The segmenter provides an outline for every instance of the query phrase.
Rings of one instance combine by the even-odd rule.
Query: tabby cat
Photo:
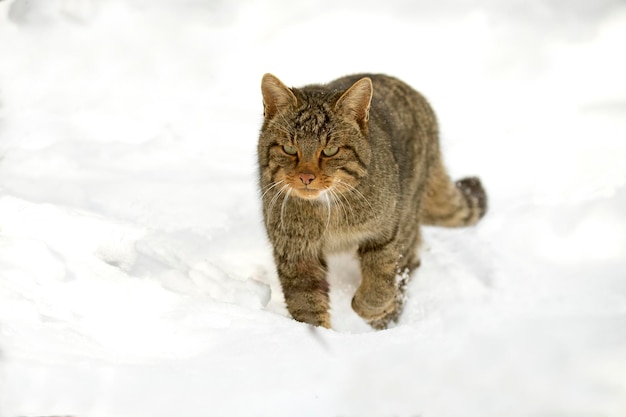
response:
[[[357,250],[363,279],[352,300],[352,308],[375,329],[383,329],[398,318],[401,311],[406,280],[419,264],[420,224],[452,227],[473,225],[484,215],[487,207],[486,194],[479,180],[473,177],[451,182],[442,162],[438,140],[438,127],[434,113],[422,95],[398,79],[381,74],[366,74],[343,77],[325,85],[311,85],[301,88],[288,88],[275,76],[267,73],[262,80],[264,119],[258,144],[258,157],[264,218],[287,308],[294,319],[317,326],[330,327],[327,255],[336,251]]]

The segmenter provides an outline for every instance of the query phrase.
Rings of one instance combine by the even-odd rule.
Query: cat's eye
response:
[[[322,151],[325,156],[330,157],[335,155],[338,153],[339,149],[338,147],[329,147],[327,148],[326,148]]]
[[[284,152],[290,155],[296,155],[298,151],[296,147],[294,146],[288,145],[284,145],[283,148]]]

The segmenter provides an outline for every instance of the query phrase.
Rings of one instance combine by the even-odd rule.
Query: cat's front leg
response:
[[[378,247],[363,247],[359,249],[362,277],[361,283],[352,300],[352,309],[364,319],[373,327],[377,329],[385,329],[391,321],[395,321],[400,313],[402,305],[402,299],[401,288],[397,281],[399,252],[393,243]]]
[[[326,279],[327,273],[327,265],[322,256],[300,255],[296,257],[291,256],[287,257],[276,256],[278,273],[284,295],[287,308],[292,317],[296,320],[318,326],[330,328],[329,303],[329,286]]]

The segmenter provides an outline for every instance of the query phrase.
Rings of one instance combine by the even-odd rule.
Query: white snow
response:
[[[626,7],[620,0],[523,2],[494,0],[423,2],[350,0],[342,2],[155,0],[0,0],[0,416],[148,417],[193,416],[425,416],[626,416],[626,55]],[[488,189],[491,210],[479,226],[467,230],[425,229],[421,266],[408,285],[406,309],[397,327],[373,332],[349,307],[359,280],[358,264],[349,254],[329,260],[333,330],[314,329],[288,318],[261,220],[255,154],[261,120],[260,77],[267,71],[296,86],[363,71],[389,73],[405,80],[428,96],[440,118],[445,159],[452,176],[479,175]]]

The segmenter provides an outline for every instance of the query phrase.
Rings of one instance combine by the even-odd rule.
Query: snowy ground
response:
[[[626,55],[626,5],[619,0],[522,2],[493,0],[422,2],[352,0],[347,2],[152,0],[0,0],[0,417],[70,415],[75,417],[310,416],[500,416],[593,417],[626,416]],[[270,71],[290,85],[328,81],[340,75],[360,71],[386,72],[404,79],[427,95],[440,117],[445,158],[453,176],[480,175],[490,194],[490,212],[477,228],[462,230],[426,229],[422,265],[409,286],[407,308],[397,327],[377,333],[368,328],[348,307],[359,278],[356,262],[347,255],[331,260],[333,330],[312,329],[287,317],[262,225],[256,181],[255,146],[261,120],[260,77]]]

